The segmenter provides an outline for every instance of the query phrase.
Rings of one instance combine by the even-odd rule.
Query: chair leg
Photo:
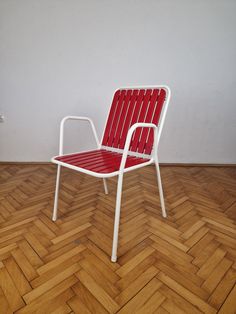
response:
[[[105,178],[103,178],[103,181],[105,194],[108,194],[108,188],[107,183]]]
[[[164,199],[162,185],[160,171],[158,160],[157,158],[155,162],[155,163],[157,175],[158,188],[159,190],[160,200],[162,212],[162,216],[165,218],[167,217],[167,213],[166,212]]]
[[[52,220],[56,222],[57,216],[58,201],[59,189],[60,177],[61,167],[62,166],[58,165],[57,170],[56,186],[55,193],[54,202],[54,206]]]
[[[122,190],[123,178],[123,173],[119,175],[118,180],[117,188],[116,205],[115,213],[114,228],[113,239],[111,262],[116,262],[117,260],[117,255],[118,239],[119,227],[120,217],[121,199]]]

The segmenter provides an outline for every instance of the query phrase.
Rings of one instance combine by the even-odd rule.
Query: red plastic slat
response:
[[[69,163],[77,161],[77,160],[82,161],[90,159],[98,158],[98,156],[103,157],[108,152],[104,151],[99,151],[97,150],[94,154],[94,152],[92,153],[89,151],[86,156],[84,153],[83,155],[80,153],[75,154],[77,155],[69,156],[71,155],[67,156],[58,157],[55,159],[59,160],[62,160]]]
[[[114,116],[114,118],[111,125],[110,130],[110,134],[107,142],[107,146],[108,146],[112,147],[114,142],[114,138],[117,126],[117,125],[119,121],[120,116],[123,105],[124,99],[126,94],[126,90],[122,90],[118,101],[116,106],[116,110]]]
[[[137,102],[136,100],[135,104],[132,120],[130,126],[130,127],[138,121],[139,114],[140,114],[141,107],[143,100],[143,99],[145,95],[145,90],[140,90],[139,94],[137,98]],[[134,131],[131,141],[131,143],[129,149],[130,150],[132,150],[132,143],[135,136],[135,131]]]
[[[165,99],[166,95],[166,91],[163,89],[161,89],[159,94],[158,97],[152,121],[155,125],[158,125],[159,120],[161,112]],[[151,154],[152,148],[153,146],[154,134],[153,130],[150,130],[149,135],[148,133],[147,144],[145,145],[144,152],[146,154]]]
[[[69,155],[65,155],[56,157],[55,159],[58,160],[63,159],[61,158],[66,159],[68,156],[68,158],[72,158],[74,156],[78,156],[79,153],[81,155],[79,156],[87,155],[88,153],[92,154],[93,153],[97,153],[98,150],[97,149],[95,150],[89,151],[78,153],[73,153]]]
[[[86,167],[91,165],[92,164],[96,165],[101,164],[113,164],[118,161],[120,162],[121,156],[122,155],[113,155],[111,154],[104,157],[99,156],[98,158],[89,159],[86,161],[80,161],[79,158],[76,162],[75,160],[75,164],[80,164],[81,166],[86,168]]]
[[[159,90],[155,89],[156,90],[153,90],[150,100],[150,102],[146,117],[144,122],[149,123],[151,123],[154,114],[155,104],[157,100]],[[140,153],[143,153],[147,140],[150,129],[151,128],[143,128],[142,131],[140,138],[138,147],[137,151]],[[152,143],[151,144],[152,146]]]
[[[135,105],[137,98],[137,97],[139,94],[139,90],[134,90],[130,99],[129,107],[127,113],[126,118],[124,124],[124,125],[120,138],[119,148],[122,149],[124,148],[125,143],[128,131],[131,125],[131,121],[133,116]]]
[[[105,169],[109,171],[107,172],[111,172],[118,171],[120,167],[121,158],[118,162],[118,160],[108,164],[93,164],[87,167],[89,168],[86,169],[96,172],[101,172]],[[145,160],[140,158],[139,160],[133,160],[127,159],[127,161],[125,167],[126,168],[139,164],[145,162]]]
[[[142,104],[140,108],[140,113],[138,118],[136,122],[144,122],[150,99],[152,91],[153,90],[147,89]],[[131,150],[133,151],[137,151],[138,146],[142,129],[143,128],[139,128],[135,131],[132,142],[131,143]]]
[[[121,91],[119,89],[115,94],[113,99],[111,107],[107,121],[106,127],[105,130],[102,144],[105,145],[107,145],[108,140],[111,130],[112,123],[114,118],[117,106],[117,103],[120,97],[120,95]]]
[[[126,95],[124,101],[123,107],[120,115],[119,122],[117,127],[116,134],[114,136],[114,142],[112,146],[117,148],[120,141],[122,129],[123,129],[126,118],[126,115],[129,108],[129,101],[132,94],[132,90],[128,90]]]

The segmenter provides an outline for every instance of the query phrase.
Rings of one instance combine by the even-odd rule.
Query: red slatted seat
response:
[[[162,214],[166,218],[166,213],[163,194],[157,153],[157,149],[170,97],[170,89],[166,86],[155,86],[157,87],[129,88],[123,88],[116,91],[113,98],[101,143],[99,142],[95,128],[91,119],[84,117],[69,116],[64,118],[61,122],[60,129],[60,135],[59,156],[53,157],[52,162],[58,164],[53,214],[53,222],[57,219],[58,198],[61,166],[62,166],[97,177],[103,178],[105,193],[108,194],[106,178],[118,175],[117,193],[115,215],[112,252],[111,261],[115,262],[117,258],[118,235],[119,225],[123,176],[125,172],[133,170],[154,163],[156,168]],[[68,120],[77,120],[89,122],[93,132],[97,145],[97,149],[85,152],[63,155],[64,124]]]
[[[107,174],[119,171],[122,155],[123,154],[100,149],[102,150],[95,150],[82,153],[78,153],[67,155],[56,157],[55,159],[65,164],[85,169],[92,172],[96,174]],[[130,167],[138,165],[149,161],[149,159],[134,157],[136,156],[128,156],[126,162],[125,167],[126,169]]]

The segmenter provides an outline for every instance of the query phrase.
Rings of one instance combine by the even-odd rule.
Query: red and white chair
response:
[[[162,213],[163,217],[167,217],[165,208],[157,151],[158,146],[169,102],[170,98],[170,89],[166,86],[147,86],[143,87],[135,87],[121,88],[116,91],[114,95],[101,143],[99,142],[95,127],[92,120],[86,117],[70,116],[65,117],[61,122],[60,127],[60,133],[59,156],[53,157],[51,161],[58,165],[53,215],[52,220],[56,221],[57,217],[58,197],[61,165],[62,166],[103,179],[105,193],[108,193],[106,178],[118,176],[118,180],[115,215],[113,241],[111,261],[116,263],[117,257],[118,237],[120,214],[123,174],[129,171],[137,169],[154,163],[156,168]],[[91,126],[97,145],[97,149],[89,151],[63,155],[64,123],[69,120],[87,121]]]

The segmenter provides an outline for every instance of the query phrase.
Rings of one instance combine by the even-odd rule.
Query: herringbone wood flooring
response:
[[[235,313],[236,305],[236,238],[236,230],[234,222],[236,215],[236,168],[194,167],[162,167],[161,171],[168,214],[168,219],[161,218],[154,168],[150,166],[125,175],[119,243],[119,258],[116,264],[110,262],[116,189],[116,177],[108,180],[110,195],[104,195],[101,180],[63,169],[59,208],[59,218],[55,224],[51,220],[55,179],[55,167],[48,165],[23,166],[7,165],[0,165],[0,313],[118,313]]]

